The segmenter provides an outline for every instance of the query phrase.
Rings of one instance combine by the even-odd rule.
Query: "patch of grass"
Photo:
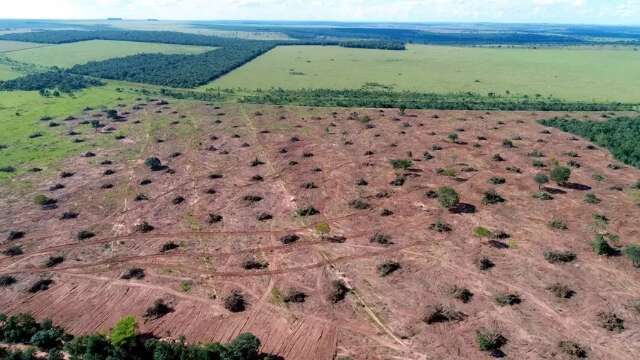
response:
[[[491,231],[485,228],[480,226],[481,227],[476,227],[473,232],[473,235],[480,238],[489,237],[492,235]]]
[[[315,231],[322,235],[330,233],[331,229],[329,224],[324,222],[322,223],[318,223],[314,225],[314,227]]]

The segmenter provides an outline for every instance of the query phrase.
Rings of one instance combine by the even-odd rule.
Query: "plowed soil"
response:
[[[596,233],[610,233],[620,237],[613,245],[619,247],[638,241],[640,209],[624,190],[640,178],[640,170],[608,166],[617,162],[603,149],[588,149],[588,142],[551,128],[549,131],[535,121],[565,113],[408,111],[406,115],[390,109],[310,109],[229,104],[220,108],[200,103],[178,102],[164,105],[154,101],[118,109],[126,121],[100,120],[108,126],[97,131],[82,123],[100,113],[89,110],[64,124],[88,141],[99,144],[100,137],[125,135],[118,148],[100,148],[97,144],[90,158],[79,154],[55,169],[22,177],[0,190],[0,229],[3,249],[21,245],[23,255],[0,257],[0,275],[11,275],[18,279],[16,285],[0,288],[0,308],[4,313],[31,312],[37,318],[50,318],[74,334],[108,330],[120,317],[131,314],[138,318],[141,330],[163,337],[185,336],[188,341],[228,341],[243,332],[252,332],[262,340],[264,350],[291,359],[332,359],[349,355],[353,359],[487,359],[475,343],[478,328],[496,329],[508,340],[502,350],[510,359],[564,359],[569,357],[558,349],[558,341],[576,341],[588,350],[589,359],[637,359],[640,353],[640,314],[630,305],[640,299],[640,274],[624,256],[598,257],[590,247]],[[552,162],[577,161],[569,185],[546,184],[554,200],[538,200],[531,195],[539,190],[532,177],[547,170]],[[458,192],[465,207],[458,212],[442,208],[427,192],[448,185]],[[448,305],[465,314],[463,320],[428,324],[423,319],[429,306]],[[624,332],[610,332],[600,326],[597,313],[614,312],[624,320]],[[144,320],[143,313],[156,299],[164,299],[174,311],[156,320]],[[224,309],[224,297],[238,290],[247,302],[245,311],[234,313]],[[577,260],[566,264],[548,263],[542,254],[546,251],[574,251]],[[351,289],[344,301],[329,301],[332,280],[341,280]],[[570,299],[559,299],[546,289],[555,282],[570,286],[574,293]],[[522,302],[513,306],[501,306],[494,299],[498,293],[518,294]],[[33,196],[42,194],[57,200],[57,208],[45,210],[33,203]],[[506,201],[492,205],[482,204],[483,192],[494,188]],[[400,270],[380,277],[377,266],[385,261],[398,261]],[[466,304],[452,297],[453,287],[468,288],[474,294]],[[27,291],[37,279],[53,279],[50,289],[34,293]],[[150,156],[157,156],[167,168],[152,172],[143,162]],[[303,303],[284,302],[291,288],[307,295]],[[144,279],[121,279],[129,268],[144,268]],[[390,159],[413,159],[409,169],[393,169]],[[249,258],[269,264],[261,269],[245,269],[242,265]],[[64,256],[64,262],[48,269],[43,264],[49,256]],[[474,236],[474,229],[481,226],[498,235],[496,238]],[[429,228],[438,220],[450,225],[451,232],[438,232]],[[488,270],[480,270],[477,262],[486,256],[496,265]],[[386,246],[369,240],[376,233],[387,235],[390,241]],[[563,220],[567,230],[553,230],[547,225],[553,219]],[[24,239],[4,240],[10,231],[25,231]],[[598,205],[583,201],[586,193],[593,193],[602,201]],[[296,211],[311,206],[319,212],[312,216],[301,216]],[[593,214],[605,214],[609,224],[594,224]],[[299,235],[299,240],[285,245],[280,239],[285,235]],[[142,234],[135,225],[146,222],[154,228]],[[86,229],[96,235],[81,241],[76,235]],[[598,119],[603,114],[570,114],[573,117]],[[77,212],[77,219],[60,220],[64,212]],[[369,206],[359,210],[350,203],[357,198]],[[490,177],[504,177],[504,185],[489,184]],[[163,253],[160,248],[169,241],[179,246]],[[547,169],[531,166],[534,159],[547,163]],[[258,221],[257,215],[268,213],[272,219]],[[529,154],[538,149],[545,157],[533,158]],[[505,148],[502,140],[513,139],[513,147]],[[212,213],[223,217],[217,222],[208,221]],[[66,171],[75,174],[62,179],[57,172]],[[64,184],[64,189],[48,190],[53,184]],[[448,139],[450,133],[458,134],[457,142]],[[493,161],[498,152],[505,161]],[[391,210],[388,216],[381,215],[383,209]]]

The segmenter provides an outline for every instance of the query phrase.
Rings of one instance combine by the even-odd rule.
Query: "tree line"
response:
[[[609,150],[616,159],[627,164],[640,168],[640,133],[640,117],[623,117],[609,118],[605,121],[588,121],[555,117],[555,118],[539,121],[543,125],[557,128],[563,131],[577,135]]]
[[[239,101],[247,103],[282,105],[294,105],[324,107],[356,107],[389,108],[431,109],[452,110],[494,110],[517,111],[628,111],[634,109],[635,104],[617,103],[571,102],[550,98],[534,98],[526,96],[514,96],[482,95],[468,92],[444,94],[410,92],[408,91],[399,92],[379,90],[351,89],[312,89],[290,90],[275,88],[267,90],[259,90],[242,97]]]
[[[56,326],[49,320],[38,322],[29,314],[18,314],[9,316],[0,313],[0,341],[7,344],[27,345],[26,348],[0,348],[0,359],[17,360],[36,360],[36,350],[47,352],[47,360],[63,360],[66,354],[70,360],[244,360],[276,360],[280,357],[259,352],[261,341],[251,333],[243,333],[227,344],[216,343],[198,344],[187,344],[182,337],[176,341],[159,339],[149,335],[138,333],[136,319],[130,316],[122,318],[107,334],[92,334],[75,337],[65,332],[63,328]]]
[[[9,91],[39,91],[43,95],[48,94],[51,89],[53,93],[60,92],[64,92],[69,93],[89,87],[103,85],[103,82],[95,79],[88,78],[84,76],[72,74],[66,71],[56,69],[51,71],[31,74],[15,79],[4,81],[0,81],[0,90]]]

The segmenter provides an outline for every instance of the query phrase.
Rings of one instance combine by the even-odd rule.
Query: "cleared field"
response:
[[[569,100],[628,101],[640,101],[640,88],[635,80],[640,78],[640,52],[631,50],[570,48],[523,49],[471,48],[413,45],[403,52],[314,46],[279,47],[239,69],[204,87],[246,88],[250,89],[278,87],[289,89],[310,88],[359,88],[374,83],[394,89],[442,93],[463,91],[503,93],[507,92],[531,95],[553,96]]]
[[[195,54],[204,52],[213,49],[208,47],[150,43],[115,41],[93,40],[45,47],[13,52],[7,55],[13,60],[45,66],[70,67],[77,64],[83,64],[92,61],[96,61],[105,60],[110,58],[121,57],[143,53],[188,54]]]
[[[20,74],[12,69],[10,66],[4,64],[0,64],[0,81],[13,79],[14,78],[18,77]]]
[[[9,52],[39,47],[48,46],[47,44],[41,44],[25,42],[10,41],[0,40],[0,53]]]

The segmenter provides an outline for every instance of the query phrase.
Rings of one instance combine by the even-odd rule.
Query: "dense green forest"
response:
[[[0,81],[0,90],[11,91],[19,90],[26,91],[40,91],[43,95],[48,94],[48,90],[68,93],[89,87],[103,85],[101,81],[95,79],[91,79],[84,76],[72,74],[66,71],[56,69],[51,71],[31,74],[15,79],[4,81]]]
[[[618,118],[610,118],[605,121],[586,121],[573,119],[557,118],[539,121],[543,125],[553,127],[583,137],[594,143],[607,149],[613,154],[616,159],[630,165],[640,168],[640,117],[622,117]]]
[[[244,96],[241,101],[251,103],[281,105],[293,105],[339,107],[405,108],[422,109],[440,109],[445,110],[454,109],[477,110],[503,110],[516,111],[520,110],[539,111],[616,111],[633,110],[634,104],[610,103],[568,102],[556,99],[490,95],[486,96],[470,93],[441,94],[427,93],[382,91],[374,90],[349,90],[315,89],[292,90],[270,89],[271,90],[260,91]]]
[[[197,55],[142,54],[77,65],[69,70],[73,73],[108,79],[121,80],[165,86],[185,88],[190,88],[205,84],[212,80],[229,72],[271,49],[275,45],[271,43],[251,42],[232,43],[222,48]]]
[[[384,50],[406,50],[406,45],[402,42],[393,41],[375,40],[364,40],[362,41],[347,41],[339,42],[338,45],[342,47],[349,48],[379,49]]]
[[[15,360],[36,360],[36,350],[48,353],[47,360],[63,360],[65,351],[71,360],[232,360],[256,360],[279,359],[275,356],[259,352],[260,340],[250,333],[243,333],[227,344],[214,343],[204,344],[186,344],[183,339],[176,341],[161,340],[147,334],[138,334],[136,318],[128,316],[121,319],[108,334],[94,334],[75,337],[65,332],[63,328],[56,326],[49,320],[38,322],[29,314],[19,314],[8,316],[0,313],[0,341],[7,344],[29,345],[22,349],[0,348],[0,359]]]

